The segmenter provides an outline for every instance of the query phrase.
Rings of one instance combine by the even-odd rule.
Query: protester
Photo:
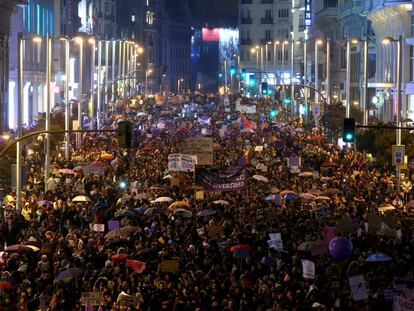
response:
[[[394,296],[403,294],[413,300],[412,291],[395,284],[402,280],[413,280],[414,238],[410,210],[396,191],[394,174],[369,161],[351,147],[342,149],[328,142],[321,128],[312,129],[310,117],[293,121],[283,106],[266,99],[243,100],[242,107],[255,105],[256,113],[242,113],[226,107],[221,107],[217,98],[198,94],[181,102],[174,96],[160,105],[146,99],[138,106],[118,102],[115,106],[119,115],[107,115],[104,126],[115,128],[118,120],[132,120],[134,129],[134,148],[127,150],[118,147],[116,134],[100,135],[84,135],[82,149],[74,150],[69,161],[58,154],[51,155],[53,170],[45,185],[42,170],[43,154],[38,152],[26,156],[25,161],[29,168],[26,191],[21,214],[8,212],[1,223],[0,240],[2,246],[0,292],[1,310],[213,310],[391,310]],[[197,166],[196,172],[169,172],[168,154],[184,153],[187,137],[213,137],[214,166]],[[364,281],[358,300],[349,278],[361,275]],[[346,245],[335,248],[331,241],[337,236],[346,237]],[[15,193],[10,193],[12,199],[4,204],[15,207]],[[269,117],[271,107],[277,107],[277,118]]]

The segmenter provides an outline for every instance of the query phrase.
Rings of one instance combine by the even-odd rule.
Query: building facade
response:
[[[260,80],[268,79],[269,83],[275,83],[274,77],[276,72],[277,77],[290,76],[290,62],[291,56],[290,45],[284,42],[291,39],[292,25],[292,2],[284,0],[239,0],[239,21],[240,45],[239,49],[240,61],[240,67],[245,69],[258,75]]]
[[[9,47],[10,23],[10,19],[14,11],[17,4],[22,4],[26,2],[22,0],[17,1],[15,0],[4,0],[0,2],[0,12],[2,12],[2,16],[0,20],[0,130],[1,132],[5,131],[8,127],[7,116],[8,98],[9,76]]]

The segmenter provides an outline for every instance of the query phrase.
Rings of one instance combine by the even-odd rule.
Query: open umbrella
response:
[[[126,260],[129,256],[128,254],[120,253],[121,254],[116,254],[111,256],[111,261],[116,262],[121,262]]]
[[[297,250],[304,251],[310,251],[317,248],[321,247],[321,244],[315,241],[308,241],[301,243],[297,248]]]
[[[154,185],[150,187],[150,190],[164,190],[168,189],[168,187],[164,185]]]
[[[152,202],[156,202],[154,203],[170,202],[174,200],[173,199],[169,197],[165,197],[166,196],[162,197],[159,197]]]
[[[207,209],[203,210],[197,213],[197,216],[200,217],[209,216],[217,213],[216,212],[216,211],[212,209]]]
[[[136,214],[133,210],[127,209],[123,209],[118,211],[114,214],[114,217],[120,219],[118,218],[123,218],[134,219],[138,216]]]
[[[329,161],[325,162],[320,166],[326,168],[330,168],[339,167],[339,164],[335,162],[334,162]]]
[[[79,171],[83,170],[83,166],[76,166],[73,170],[73,171],[77,172],[75,171]]]
[[[151,216],[162,213],[163,210],[159,207],[150,207],[152,208],[148,208],[144,213],[144,215],[149,216]]]
[[[378,206],[378,211],[380,212],[384,212],[393,210],[397,209],[392,205],[387,203],[384,203]]]
[[[330,201],[331,199],[329,197],[325,196],[316,196],[318,197],[314,198],[314,201]]]
[[[176,208],[173,213],[175,215],[178,217],[187,218],[191,218],[193,215],[194,214],[190,211],[184,208]]]
[[[285,196],[287,194],[295,194],[297,193],[291,190],[284,190],[280,192],[279,195],[281,196]]]
[[[265,197],[265,201],[273,201],[280,200],[281,198],[281,196],[277,194],[271,194]]]
[[[41,200],[43,201],[38,201],[37,204],[38,206],[49,205],[54,203],[51,201],[45,200]]]
[[[237,244],[239,245],[232,246],[230,249],[231,252],[233,252],[233,256],[236,257],[242,257],[240,258],[248,257],[250,253],[250,246],[246,244]]]
[[[302,172],[297,175],[300,177],[312,177],[313,175],[313,173],[311,172]]]
[[[78,196],[77,196],[71,200],[74,202],[91,202],[91,199],[89,197],[82,195]]]
[[[66,281],[72,279],[77,278],[81,276],[83,272],[83,269],[79,268],[69,268],[59,273],[57,277],[56,276],[55,281],[59,281],[61,280]]]
[[[341,194],[342,192],[341,190],[334,188],[329,188],[327,189],[320,194],[325,196],[328,195]]]
[[[317,189],[311,189],[307,191],[307,193],[317,196],[321,194],[322,192],[321,190]]]
[[[103,153],[105,154],[101,154],[100,158],[101,156],[101,158],[106,160],[110,160],[114,159],[114,156],[113,155],[108,153]]]
[[[190,204],[184,201],[177,201],[173,203],[168,207],[169,210],[173,210],[180,207],[181,208],[189,208],[191,207]]]
[[[0,289],[14,289],[14,286],[10,283],[6,281],[0,281]]]
[[[212,202],[214,203],[212,204],[221,205],[229,205],[229,202],[225,200],[217,200]]]
[[[288,193],[284,195],[284,199],[289,201],[294,200],[298,198],[298,195],[295,193]]]
[[[8,252],[18,253],[23,254],[23,253],[27,254],[31,254],[35,252],[40,250],[38,247],[30,245],[16,244],[15,245],[11,245],[6,248],[5,251]]]
[[[257,180],[260,181],[267,183],[269,182],[268,178],[265,177],[261,175],[253,175],[252,177]]]
[[[311,200],[315,199],[315,196],[313,194],[307,193],[301,193],[300,192],[299,197],[305,200]]]
[[[141,214],[144,214],[147,209],[146,207],[142,206],[143,207],[135,208],[134,210]]]
[[[367,262],[378,262],[391,261],[392,259],[391,257],[383,253],[379,252],[372,254],[368,256],[365,260]]]
[[[68,174],[72,174],[72,175],[76,173],[72,170],[67,168],[62,168],[64,169],[59,169],[58,171],[59,173]]]

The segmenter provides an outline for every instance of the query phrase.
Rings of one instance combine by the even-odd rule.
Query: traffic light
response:
[[[231,67],[230,70],[230,74],[233,75],[236,73],[236,68],[235,67]]]
[[[132,146],[132,126],[131,122],[127,121],[122,121],[118,123],[118,143],[121,148],[131,148]]]
[[[247,70],[246,69],[242,69],[241,72],[241,76],[242,80],[245,80],[247,75]]]
[[[272,108],[269,112],[270,119],[271,117],[272,119],[276,117],[278,113],[276,109],[274,108]]]
[[[284,100],[284,104],[286,104],[286,105],[291,103],[291,101],[289,97],[285,97]]]
[[[255,81],[255,76],[254,74],[250,74],[249,77],[249,86],[255,86],[256,82]]]
[[[268,93],[268,83],[266,82],[262,82],[261,87],[262,93],[263,95],[267,95]]]
[[[347,118],[344,119],[343,128],[343,141],[348,143],[356,141],[355,140],[355,119]]]

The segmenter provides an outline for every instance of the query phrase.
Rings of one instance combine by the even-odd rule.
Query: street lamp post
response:
[[[105,121],[106,111],[107,106],[109,102],[109,92],[108,88],[109,88],[108,84],[109,70],[109,55],[110,41],[106,40],[105,43],[105,80],[104,89],[105,99],[104,104],[102,107],[102,114],[103,122]]]
[[[395,39],[387,37],[382,40],[382,44],[389,44],[392,42],[397,42],[397,48],[396,79],[396,90],[394,93],[396,96],[397,100],[396,123],[397,128],[401,126],[401,104],[402,70],[401,71],[402,64],[402,35],[399,35],[398,39]],[[397,187],[397,192],[399,192],[401,179],[401,167],[397,165],[396,167]],[[396,145],[401,145],[401,129],[399,128],[396,131]]]
[[[23,36],[20,31],[18,34],[18,93],[17,122],[17,130],[18,138],[20,139],[22,135],[22,122],[23,100]],[[21,144],[19,140],[16,145],[16,212],[19,213],[21,212],[21,200],[22,178],[21,174],[22,170],[21,157]]]
[[[91,75],[90,79],[91,87],[91,95],[90,99],[91,103],[91,112],[90,129],[93,130],[94,128],[94,115],[95,111],[94,104],[94,92],[95,86],[94,88],[95,82],[95,73],[96,73],[95,56],[96,44],[94,38],[91,38],[87,41],[92,45],[91,52]],[[98,43],[98,50],[99,48],[99,41]]]
[[[287,40],[283,41],[282,46],[282,89],[284,94],[285,88],[285,81],[284,77],[285,65],[285,45],[289,43],[288,42]]]
[[[326,61],[327,65],[326,82],[326,92],[327,104],[330,105],[330,40],[327,40],[326,47]]]
[[[369,42],[368,38],[367,38],[363,40],[358,38],[356,38],[351,40],[351,43],[356,44],[360,43],[364,43],[364,49],[363,70],[363,97],[362,102],[363,120],[363,124],[364,126],[368,125],[368,46]]]
[[[111,74],[112,86],[111,97],[112,105],[113,109],[115,105],[115,85],[116,87],[115,80],[115,67],[116,49],[116,42],[118,41],[113,40],[112,43],[112,51]]]
[[[101,123],[100,117],[101,119],[102,103],[102,53],[102,40],[98,40],[98,58],[97,79],[97,115],[96,113],[97,127],[99,130]]]
[[[291,66],[290,75],[291,93],[291,114],[293,118],[295,111],[294,88],[294,83],[293,79],[294,71],[294,47],[295,41],[294,43],[294,39],[292,36],[291,47]]]
[[[82,129],[82,111],[83,89],[83,38],[78,37],[77,39],[76,37],[76,43],[79,44],[79,84],[78,89],[79,87],[78,111],[78,129]],[[82,144],[82,138],[81,133],[77,133],[76,135],[77,139],[77,149],[81,148]]]
[[[315,43],[315,88],[318,92],[319,90],[319,84],[318,59],[318,45],[320,45],[322,44],[322,40],[316,40]],[[315,103],[316,105],[319,101],[319,93],[317,92],[315,92]]]
[[[273,53],[273,70],[275,77],[275,85],[276,83],[276,79],[277,73],[276,75],[277,65],[277,45],[281,43],[280,42],[276,40],[275,42],[274,40]]]
[[[350,86],[351,70],[351,66],[350,47],[351,41],[349,40],[347,40],[346,51],[346,88],[345,92],[346,100],[346,118],[349,118],[350,116]]]
[[[306,112],[308,117],[309,116],[308,97],[308,88],[306,87],[308,83],[307,75],[308,77],[307,68],[307,38],[305,38],[304,45],[304,84],[305,85],[304,92],[304,99],[306,107]]]
[[[70,66],[69,62],[70,52],[70,41],[66,38],[61,38],[65,43],[65,75],[66,79],[65,80],[65,88],[64,92],[65,96],[65,131],[68,131],[69,131],[70,127],[70,103],[69,96]],[[65,134],[65,159],[69,161],[70,151],[70,134],[71,133],[67,132]]]
[[[46,113],[45,130],[50,132],[50,108],[51,83],[52,51],[52,44],[51,39],[49,33],[47,33],[46,38]],[[49,173],[50,151],[50,134],[45,134],[46,139],[45,164],[45,174],[44,178],[45,184],[45,193],[47,188],[47,181],[49,177]]]

